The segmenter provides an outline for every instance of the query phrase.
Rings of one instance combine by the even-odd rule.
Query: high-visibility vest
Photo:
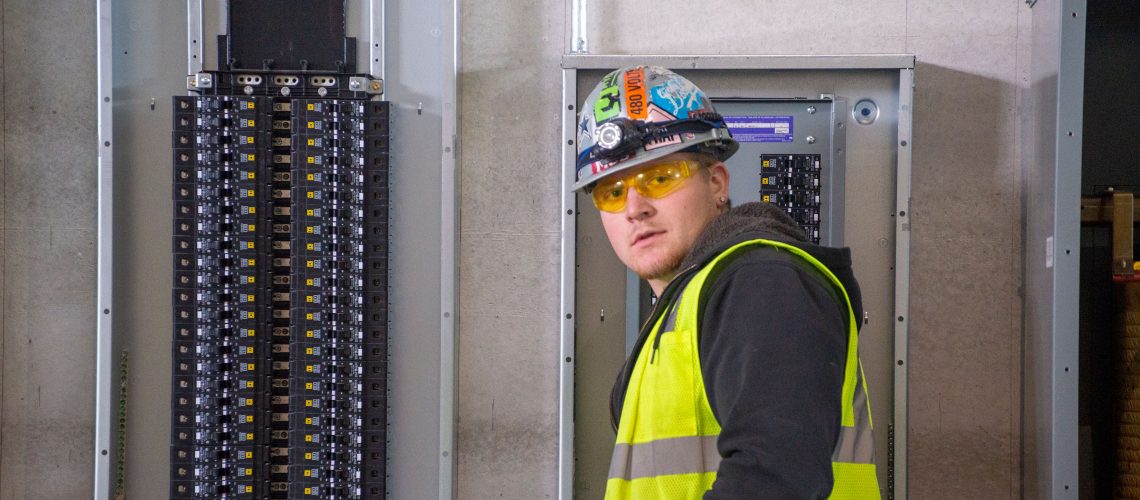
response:
[[[746,247],[763,246],[791,253],[809,263],[831,282],[841,294],[847,306],[849,331],[841,404],[842,408],[841,429],[832,455],[833,487],[829,499],[880,499],[880,494],[873,457],[872,425],[865,383],[857,353],[857,325],[846,289],[826,266],[799,248],[776,241],[757,239],[738,244],[721,253],[694,275],[667,312],[658,319],[638,355],[627,386],[606,488],[605,500],[644,499],[698,499],[713,485],[721,458],[715,445],[721,428],[714,415],[707,397],[699,361],[698,316],[699,295],[710,273],[726,257]]]

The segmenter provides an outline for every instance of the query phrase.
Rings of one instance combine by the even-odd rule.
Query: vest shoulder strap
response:
[[[765,239],[754,239],[737,244],[720,253],[702,268],[689,282],[680,294],[676,320],[677,324],[696,324],[699,318],[699,313],[706,282],[713,271],[719,269],[722,263],[746,249],[756,247],[766,247],[789,253],[808,263],[817,270],[840,292],[847,311],[848,335],[848,346],[844,372],[842,425],[851,427],[854,423],[852,404],[855,393],[858,366],[857,347],[857,326],[849,296],[844,286],[834,274],[821,262],[802,249],[787,243]]]

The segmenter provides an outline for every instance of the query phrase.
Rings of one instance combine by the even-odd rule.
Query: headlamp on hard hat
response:
[[[577,161],[578,168],[595,162],[611,162],[620,160],[639,150],[656,141],[661,141],[680,134],[704,133],[714,130],[728,130],[720,114],[710,113],[693,113],[690,118],[661,123],[653,123],[631,120],[627,118],[615,118],[599,125],[594,132],[595,144],[580,154]]]

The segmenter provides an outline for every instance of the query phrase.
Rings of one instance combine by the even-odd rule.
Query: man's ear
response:
[[[713,190],[714,199],[727,198],[729,195],[729,186],[730,176],[726,165],[722,161],[717,161],[706,168],[709,174],[709,182],[710,186]]]

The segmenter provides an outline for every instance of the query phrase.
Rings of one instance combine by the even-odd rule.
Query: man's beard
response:
[[[684,252],[677,252],[666,256],[660,260],[651,264],[645,268],[633,270],[639,277],[646,280],[659,280],[668,282],[675,276],[685,256]]]

